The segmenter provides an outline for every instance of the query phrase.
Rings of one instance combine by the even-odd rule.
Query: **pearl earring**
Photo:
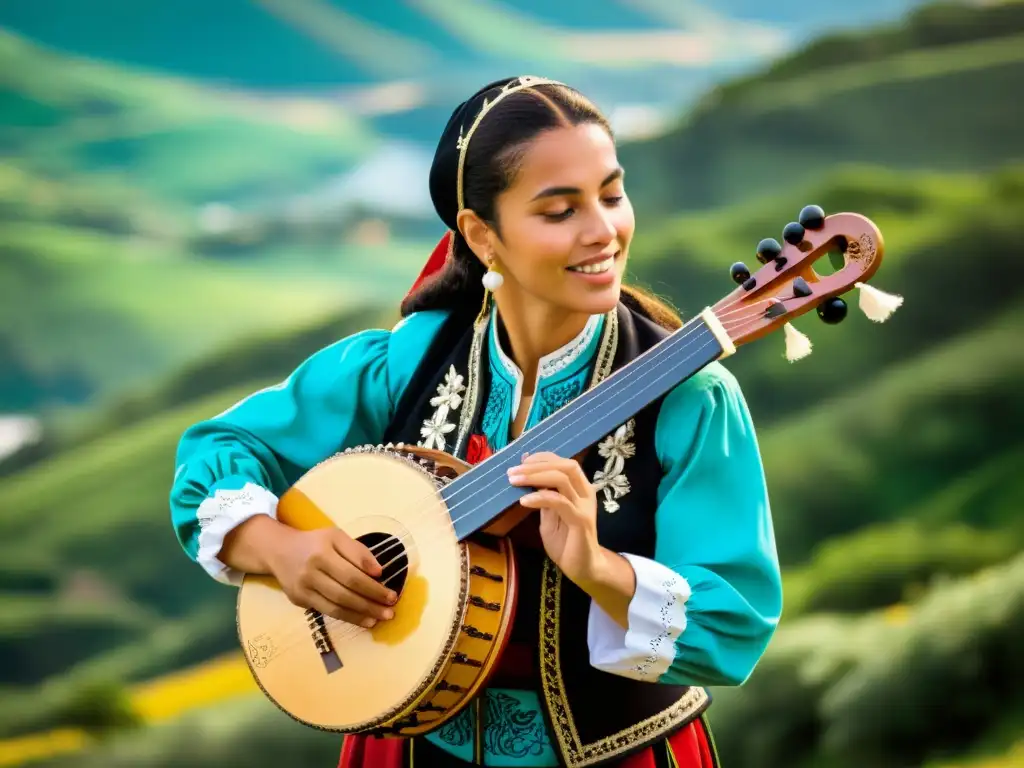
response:
[[[500,273],[493,269],[493,260],[489,265],[488,271],[482,276],[482,284],[486,290],[493,292],[500,288],[503,283],[504,278]]]

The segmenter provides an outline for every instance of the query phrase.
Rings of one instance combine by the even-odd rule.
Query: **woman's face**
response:
[[[624,190],[623,178],[612,139],[600,125],[586,124],[545,131],[529,143],[511,187],[499,196],[495,204],[502,238],[492,238],[498,269],[506,279],[501,291],[521,291],[548,304],[577,313],[598,314],[610,311],[619,300],[622,277],[635,225],[633,210]]]

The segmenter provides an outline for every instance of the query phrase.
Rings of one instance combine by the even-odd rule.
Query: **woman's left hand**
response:
[[[599,569],[603,556],[603,548],[598,544],[596,527],[597,493],[576,460],[562,458],[551,452],[542,452],[526,456],[521,465],[508,470],[511,485],[530,487],[537,489],[520,499],[521,506],[540,510],[540,533],[546,553],[568,578],[578,584],[592,580]]]

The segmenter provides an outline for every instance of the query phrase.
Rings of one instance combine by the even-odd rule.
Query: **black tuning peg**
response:
[[[762,264],[765,264],[776,259],[781,254],[782,248],[781,244],[773,238],[764,238],[758,244],[756,253],[758,261]]]
[[[811,230],[821,229],[824,225],[825,215],[823,210],[820,206],[814,205],[806,205],[800,212],[798,219],[799,224],[806,229]]]
[[[738,284],[741,284],[745,282],[750,278],[751,274],[746,265],[742,262],[736,262],[731,266],[730,271],[731,278]]]
[[[827,324],[838,324],[846,317],[848,308],[846,303],[841,297],[831,297],[817,306],[817,313],[820,319]]]
[[[783,238],[788,244],[797,245],[803,241],[805,233],[805,229],[803,225],[797,222],[790,222],[783,228]]]
[[[812,290],[805,279],[802,277],[797,277],[792,284],[793,291],[795,297],[801,298],[809,296],[812,294]]]

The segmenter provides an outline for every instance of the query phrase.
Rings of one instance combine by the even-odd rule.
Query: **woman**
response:
[[[218,580],[237,585],[242,572],[272,574],[293,602],[366,627],[391,619],[395,595],[372,578],[382,571],[370,551],[338,530],[298,532],[275,521],[276,499],[312,465],[348,446],[402,441],[445,450],[473,463],[482,460],[679,327],[680,321],[668,307],[621,283],[635,226],[610,128],[595,106],[569,87],[537,78],[514,78],[487,85],[455,110],[441,138],[430,174],[430,190],[437,212],[449,230],[401,307],[404,318],[394,329],[357,333],[313,355],[280,385],[258,392],[220,416],[189,428],[181,441],[171,503],[177,535],[188,554]],[[526,457],[509,479],[532,490],[522,503],[540,512],[515,532],[526,545],[518,547],[521,595],[511,644],[489,689],[444,728],[412,741],[350,735],[343,744],[341,768],[417,765],[612,766],[712,766],[715,760],[703,714],[709,699],[704,687],[742,684],[767,646],[781,613],[781,584],[763,472],[750,416],[734,378],[714,362],[626,422],[579,463],[546,452]]]

